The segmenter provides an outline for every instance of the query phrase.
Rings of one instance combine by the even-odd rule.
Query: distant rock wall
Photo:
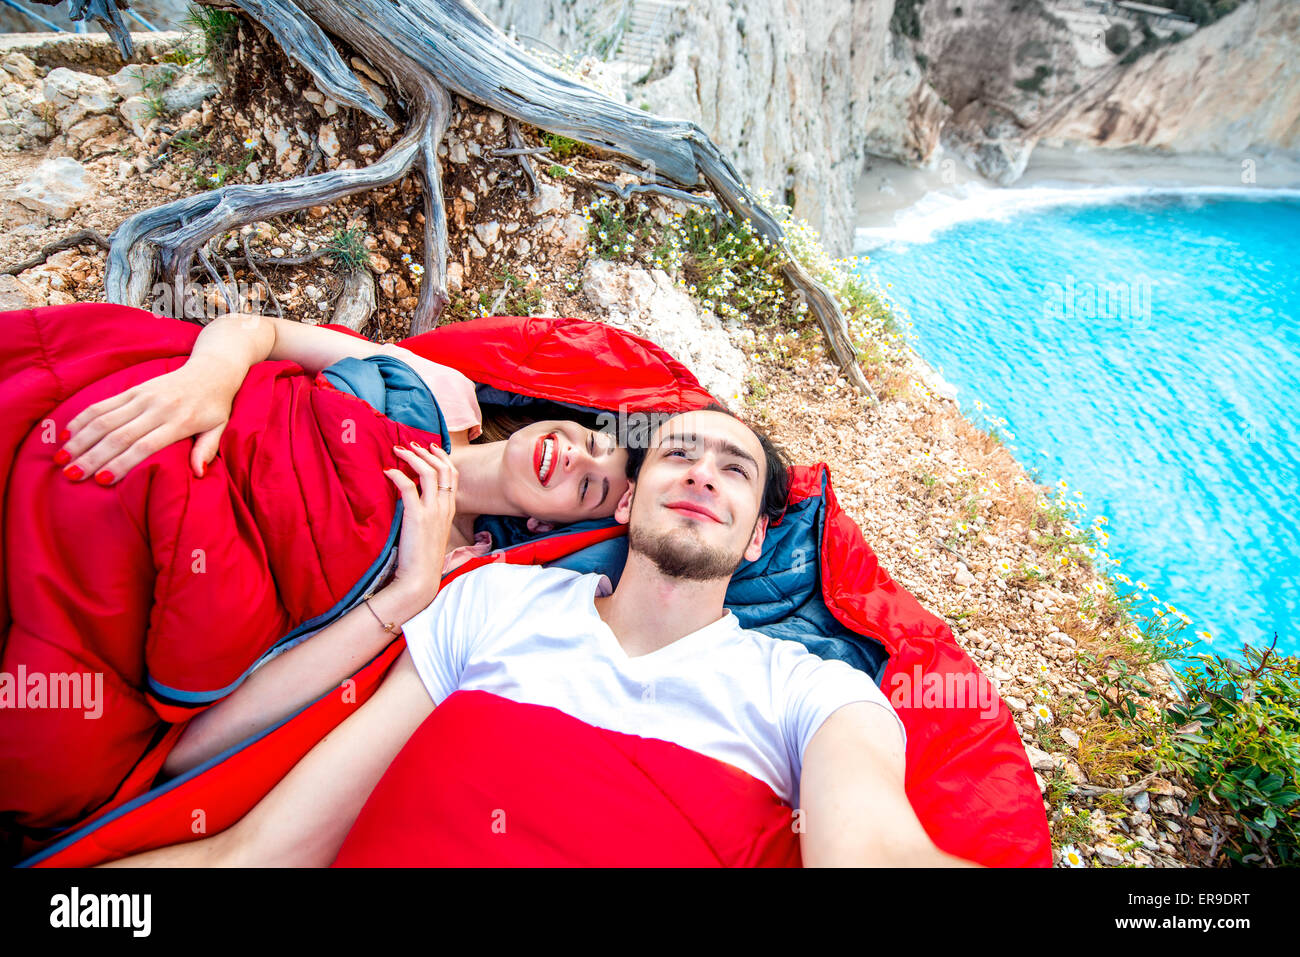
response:
[[[1292,0],[1256,0],[1185,39],[1125,65],[1103,40],[1111,20],[1079,0],[908,0],[919,28],[909,37],[890,29],[895,0],[808,0],[795,4],[694,0],[672,14],[666,41],[653,62],[605,63],[596,72],[631,103],[694,120],[730,155],[749,182],[793,201],[796,212],[820,230],[832,251],[843,252],[850,245],[853,184],[871,154],[922,166],[933,162],[940,144],[982,175],[1005,186],[1020,177],[1039,139],[1058,145],[1239,153],[1249,148],[1298,149],[1300,5]],[[484,14],[529,46],[606,56],[620,37],[620,16],[672,4],[607,0],[482,0]],[[1137,26],[1130,22],[1131,44],[1141,40]]]
[[[853,188],[869,152],[917,163],[927,162],[936,147],[945,109],[924,80],[908,45],[889,31],[894,0],[808,0],[798,3],[733,3],[728,0],[696,0],[673,13],[659,55],[651,62],[620,63],[617,57],[598,73],[608,86],[622,92],[630,104],[696,121],[728,155],[751,186],[770,189],[778,201],[791,201],[796,213],[818,228],[832,251],[847,253],[852,237]],[[516,34],[524,45],[580,53],[595,48],[617,28],[610,3],[591,0],[486,0],[479,5],[491,21]]]
[[[1300,5],[1292,0],[1262,0],[1242,6],[1222,20],[1173,45],[1158,50],[1086,90],[1038,133],[1043,141],[1106,148],[1141,147],[1182,152],[1205,152],[1236,156],[1255,149],[1300,150]]]
[[[851,248],[855,185],[870,155],[928,166],[942,146],[989,180],[1006,185],[1020,177],[1038,141],[1059,145],[1239,154],[1255,149],[1300,150],[1300,4],[1293,0],[1253,0],[1220,21],[1126,66],[1103,42],[1108,20],[1080,0],[906,0],[916,28],[890,29],[896,0],[794,0],[739,3],[727,0],[480,0],[484,14],[528,47],[574,55],[592,53],[590,72],[599,83],[634,106],[695,121],[719,144],[751,186],[770,191],[818,229],[831,252],[844,255]],[[178,18],[180,0],[140,0],[137,9]]]

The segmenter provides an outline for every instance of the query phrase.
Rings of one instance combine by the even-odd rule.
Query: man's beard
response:
[[[719,548],[710,547],[690,538],[685,529],[671,529],[656,534],[634,526],[628,526],[629,551],[645,555],[666,577],[692,581],[708,581],[731,577],[744,561],[744,548],[738,553],[730,553]]]

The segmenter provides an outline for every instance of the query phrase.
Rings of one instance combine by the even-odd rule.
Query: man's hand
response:
[[[67,426],[70,436],[55,456],[55,464],[65,466],[64,473],[73,482],[93,476],[102,485],[112,485],[147,457],[177,441],[196,436],[188,461],[196,477],[202,477],[208,464],[215,456],[245,370],[238,365],[216,356],[194,356],[183,366],[84,408]]]
[[[802,816],[801,853],[805,866],[974,866],[971,862],[943,853],[931,841],[914,813],[904,791],[905,755],[896,720],[884,707],[868,702],[858,702],[839,708],[823,724],[806,747],[801,774],[800,799]]]

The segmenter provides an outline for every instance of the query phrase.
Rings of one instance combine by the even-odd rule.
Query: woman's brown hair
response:
[[[493,404],[482,404],[482,432],[474,441],[475,444],[507,440],[516,431],[537,422],[551,420],[566,420],[575,421],[588,428],[599,431],[600,426],[595,413],[585,411],[543,400],[537,400],[522,407],[509,407]]]

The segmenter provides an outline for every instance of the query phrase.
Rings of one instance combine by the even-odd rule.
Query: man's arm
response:
[[[433,710],[433,704],[407,652],[403,652],[371,699],[313,748],[245,817],[224,832],[200,841],[163,848],[114,862],[110,866],[137,867],[160,866],[328,866],[333,860],[371,791],[408,739]]]
[[[904,787],[905,754],[895,718],[881,706],[864,701],[846,705],[833,712],[813,736],[804,752],[800,789],[802,818],[801,853],[805,866],[978,866],[938,850],[925,832],[907,798]]]

